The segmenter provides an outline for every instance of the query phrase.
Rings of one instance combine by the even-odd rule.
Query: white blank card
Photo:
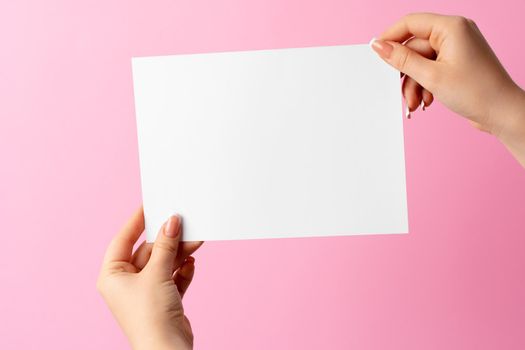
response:
[[[184,219],[183,240],[218,240],[388,233],[404,233],[408,231],[401,99],[399,74],[379,59],[367,45],[353,45],[133,58],[132,62],[141,172],[147,239],[152,242],[163,223],[172,213],[180,213]]]

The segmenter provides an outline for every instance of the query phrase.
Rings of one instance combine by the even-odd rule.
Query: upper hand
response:
[[[405,74],[403,93],[410,111],[415,111],[423,101],[423,106],[429,106],[435,97],[453,111],[467,118],[474,126],[499,138],[521,163],[525,167],[525,93],[511,78],[505,70],[474,22],[464,17],[421,13],[407,15],[389,28],[376,40],[372,42],[372,47],[386,62]]]
[[[404,81],[403,92],[410,110],[414,112],[423,101],[424,106],[429,106],[435,97],[452,110],[472,121],[475,126],[498,136],[506,128],[505,104],[523,98],[523,92],[512,80],[503,67],[474,22],[464,17],[421,13],[407,15],[389,28],[372,44],[372,48],[388,63],[408,76]]]

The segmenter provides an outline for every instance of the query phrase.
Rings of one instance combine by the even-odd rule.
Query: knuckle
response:
[[[412,13],[405,14],[402,18],[402,19],[407,21],[412,19],[417,16],[421,14],[416,12],[410,12]]]
[[[399,50],[399,53],[396,58],[396,65],[401,71],[405,70],[408,65],[410,61],[410,51],[406,49],[402,50]]]
[[[476,26],[476,24],[474,20],[470,18],[467,18],[467,20],[468,24],[472,26]]]
[[[405,25],[408,25],[413,20],[416,15],[417,17],[417,13],[410,13],[408,14],[404,14],[406,15],[402,16],[399,22]]]
[[[470,28],[474,30],[475,31],[479,31],[479,29],[475,21],[471,19],[468,19],[469,24]]]
[[[439,73],[436,69],[431,69],[433,70],[427,70],[424,72],[425,76],[424,78],[425,80],[424,88],[428,90],[430,92],[435,91],[436,87],[439,86],[439,82],[441,78],[441,77]]]
[[[177,246],[171,242],[169,242],[161,240],[161,241],[156,242],[154,247],[159,250],[164,251],[170,253],[175,253],[177,249]]]
[[[452,20],[454,22],[452,22],[455,28],[461,30],[463,30],[470,27],[471,25],[471,20],[467,19],[466,17],[460,16],[454,16]]]
[[[454,20],[456,24],[460,25],[464,25],[468,24],[468,21],[466,17],[462,16],[454,16]]]

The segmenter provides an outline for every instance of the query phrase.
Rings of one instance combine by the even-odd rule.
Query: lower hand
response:
[[[184,313],[182,298],[192,280],[195,260],[191,255],[203,242],[179,242],[182,232],[182,222],[180,216],[172,216],[162,227],[154,244],[144,243],[132,254],[133,246],[145,228],[142,209],[140,209],[113,240],[107,250],[97,283],[97,287],[134,349],[191,349],[193,344],[193,335],[189,321]]]

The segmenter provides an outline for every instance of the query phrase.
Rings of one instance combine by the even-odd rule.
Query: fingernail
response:
[[[189,256],[186,258],[186,262],[190,263],[194,263],[195,262],[195,258],[193,256]]]
[[[180,231],[180,227],[182,218],[178,215],[174,215],[169,218],[166,224],[165,228],[164,233],[167,237],[174,238],[178,235]]]
[[[393,46],[390,44],[384,41],[380,40],[374,38],[369,44],[376,53],[383,58],[387,59],[390,58],[391,54],[393,50]]]
[[[422,101],[420,106],[423,112],[424,111],[425,111],[426,106],[424,101]]]

